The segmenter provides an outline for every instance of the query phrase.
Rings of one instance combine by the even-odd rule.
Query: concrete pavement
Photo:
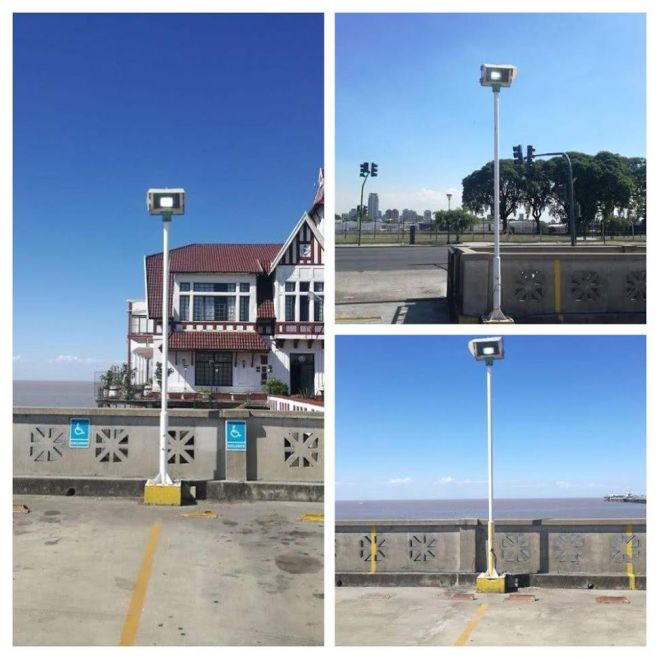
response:
[[[323,523],[300,521],[304,513],[322,513],[322,504],[289,502],[222,503],[202,501],[196,506],[177,508],[144,506],[139,500],[20,495],[13,502],[28,506],[30,513],[14,513],[14,645],[318,645],[323,643]]]
[[[408,246],[374,246],[358,248],[352,247],[336,248],[336,320],[340,323],[376,323],[397,324],[446,323],[450,321],[445,301],[446,291],[446,269],[447,251],[446,247]]]
[[[473,590],[460,591],[468,596],[463,600],[449,599],[454,590],[426,587],[345,587],[336,589],[336,644],[392,646],[412,645],[523,646],[632,646],[645,644],[646,593],[642,591],[571,590],[530,588],[521,590],[520,594],[533,596],[516,601],[507,595],[479,594],[469,597]],[[629,603],[597,603],[596,597],[624,597]]]

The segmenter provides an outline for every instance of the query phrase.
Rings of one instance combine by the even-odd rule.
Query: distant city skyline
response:
[[[378,193],[381,208],[447,210],[447,193],[452,194],[451,209],[461,207],[462,179],[493,158],[492,93],[478,84],[481,63],[510,63],[519,67],[519,75],[511,87],[501,92],[500,157],[511,158],[513,144],[533,144],[540,150],[571,150],[594,154],[602,150],[643,158],[646,153],[645,15],[641,14],[336,14],[336,209],[339,214],[359,204],[359,162],[374,160],[379,164],[379,179],[367,182],[366,189]],[[386,43],[369,66],[363,66],[363,34],[377,34],[381,43]]]

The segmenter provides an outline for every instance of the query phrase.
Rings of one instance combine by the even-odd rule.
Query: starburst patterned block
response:
[[[129,436],[127,430],[120,428],[102,428],[96,433],[95,440],[95,455],[98,462],[124,462],[128,457],[128,450]]]
[[[587,301],[598,301],[602,296],[604,285],[604,281],[597,272],[584,270],[578,270],[572,273],[570,284],[570,293],[573,299],[578,302]]]
[[[625,295],[630,301],[646,303],[646,270],[640,270],[638,271],[632,271],[627,274],[625,285]]]
[[[515,298],[520,302],[539,301],[545,296],[545,280],[543,272],[536,269],[528,268],[520,271],[513,286]]]
[[[636,535],[622,534],[618,534],[610,538],[610,559],[617,564],[631,563],[640,556],[640,538]]]
[[[52,462],[57,460],[62,457],[65,446],[64,432],[52,427],[45,428],[36,426],[30,432],[29,454],[35,462]]]
[[[509,562],[527,562],[530,558],[529,537],[525,534],[506,534],[503,538],[501,543],[503,560]]]
[[[386,539],[379,540],[377,535],[374,535],[372,539],[370,535],[365,535],[359,540],[360,552],[360,557],[365,561],[371,561],[373,554],[373,547],[375,549],[374,560],[377,562],[387,557],[382,547],[386,544]]]
[[[314,432],[298,431],[293,431],[284,436],[284,460],[287,465],[292,468],[301,468],[317,466],[319,462],[320,450],[320,438],[318,434]]]
[[[169,437],[168,446],[168,464],[188,464],[193,462],[195,458],[195,437],[193,431],[189,429],[168,430]]]
[[[436,538],[424,534],[422,535],[412,535],[409,539],[409,557],[414,562],[426,562],[429,560],[436,558]]]
[[[554,544],[554,548],[559,562],[576,563],[580,561],[584,555],[584,549],[585,543],[583,534],[565,534],[559,535]]]

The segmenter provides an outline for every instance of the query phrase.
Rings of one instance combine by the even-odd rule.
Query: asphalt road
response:
[[[422,268],[445,267],[448,261],[448,250],[446,246],[377,246],[365,247],[337,247],[335,251],[336,272],[352,271],[353,272],[395,270],[402,270],[410,268]]]

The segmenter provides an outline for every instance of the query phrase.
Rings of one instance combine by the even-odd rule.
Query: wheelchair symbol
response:
[[[232,426],[230,432],[230,436],[235,439],[239,438],[241,437],[241,433],[238,429],[236,425]]]
[[[86,435],[85,430],[81,427],[80,423],[76,423],[75,427],[73,431],[74,434],[79,436],[82,435]]]

